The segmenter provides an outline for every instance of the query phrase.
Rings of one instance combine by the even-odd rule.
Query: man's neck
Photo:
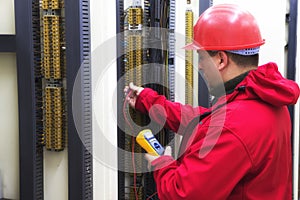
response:
[[[257,69],[257,67],[255,66],[244,67],[240,67],[236,65],[232,66],[234,67],[226,68],[230,70],[231,71],[225,71],[227,72],[223,73],[223,81],[224,83],[233,79],[234,79],[234,78],[246,73],[246,72],[250,72],[249,71]]]
[[[229,94],[233,92],[236,87],[240,82],[244,80],[244,79],[248,74],[251,69],[250,70],[243,72],[245,73],[240,74],[233,78],[214,88],[210,91],[211,95],[212,95],[217,99],[221,96],[225,94]]]

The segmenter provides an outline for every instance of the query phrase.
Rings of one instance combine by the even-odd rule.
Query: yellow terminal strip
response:
[[[62,93],[62,88],[60,87],[46,87],[45,90],[45,122],[44,126],[45,132],[45,139],[46,149],[49,150],[53,150],[57,151],[65,149],[64,148],[64,140],[63,133],[64,135],[63,126],[63,114]]]
[[[128,9],[128,16],[129,30],[141,30],[143,21],[143,9],[140,7],[133,7]]]
[[[193,60],[193,51],[191,50],[186,50],[185,53],[185,81],[186,79],[185,86],[185,100],[186,104],[194,105],[193,104]],[[193,13],[191,10],[187,10],[186,13],[186,44],[191,43],[193,39]]]
[[[43,19],[43,56],[43,61],[42,63],[44,71],[44,75],[46,78],[50,78],[50,67],[51,63],[50,50],[50,33],[49,28],[50,30],[50,25],[47,17],[44,16]]]
[[[54,89],[54,124],[55,128],[54,135],[54,149],[57,150],[62,150],[63,148],[63,118],[62,105],[62,88],[59,87]]]
[[[128,78],[125,79],[129,81],[135,80],[136,84],[141,84],[141,80],[139,79],[143,76],[142,75],[140,70],[143,63],[142,41],[142,37],[141,33],[129,33],[126,37],[126,44],[127,42],[126,50],[125,59],[126,57],[125,68]]]
[[[42,0],[42,9],[46,10],[51,9],[60,9],[60,1],[58,0]]]
[[[60,37],[59,16],[54,16],[52,19],[52,36],[53,44],[52,42],[53,53],[52,58],[53,56],[53,78],[56,79],[60,79],[61,77],[61,68],[60,57],[61,59],[60,50]]]
[[[44,75],[46,79],[51,79],[49,78],[57,79],[61,79],[62,77],[61,61],[60,40],[60,20],[59,16],[53,15],[47,15],[43,17],[43,22],[44,26],[43,31],[43,63],[42,61],[44,71]]]
[[[51,135],[53,127],[52,124],[52,99],[51,90],[50,88],[46,88],[45,91],[45,122],[44,127],[45,131],[46,149],[51,149],[52,145],[51,144]]]

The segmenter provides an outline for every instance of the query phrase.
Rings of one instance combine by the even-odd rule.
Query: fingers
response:
[[[135,105],[137,97],[144,88],[143,87],[139,87],[135,85],[132,82],[128,85],[130,86],[125,86],[123,92],[124,90],[124,96],[126,97],[125,99],[129,104],[132,108],[135,108]]]
[[[146,156],[145,157],[148,162],[151,162],[160,156],[155,156],[148,153],[144,155]]]
[[[170,146],[166,146],[164,153],[164,155],[172,156],[172,148]]]
[[[125,86],[123,91],[125,96],[127,96],[127,95],[130,91],[134,91],[133,92],[135,95],[139,90],[139,88],[141,88],[135,85],[131,82],[130,84],[129,82],[129,86]]]
[[[135,94],[138,95],[139,95],[144,88],[142,87],[137,86],[135,85],[131,82],[129,85],[129,88],[134,91]]]
[[[127,94],[129,90],[129,86],[125,86],[123,91],[126,95]]]
[[[129,88],[134,91],[136,91],[140,88],[139,87],[135,85],[131,82],[129,84]]]
[[[151,170],[151,163],[156,159],[160,157],[161,156],[155,156],[148,153],[146,155],[145,153],[145,158],[148,162],[148,169]],[[165,156],[172,156],[172,148],[170,146],[166,146],[164,153]]]
[[[127,100],[129,104],[132,108],[135,108],[135,100],[136,102],[135,98],[128,97]]]
[[[151,162],[158,158],[160,156],[154,156],[148,153],[146,155],[145,153],[145,158],[148,162],[148,166],[147,166],[150,171],[151,169]]]

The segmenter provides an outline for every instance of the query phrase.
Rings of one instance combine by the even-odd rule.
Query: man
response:
[[[254,17],[248,12],[234,5],[224,4],[211,7],[200,16],[194,28],[195,41],[185,48],[197,50],[199,54],[199,68],[203,73],[211,93],[214,97],[213,104],[209,109],[200,107],[194,108],[188,105],[171,102],[151,89],[139,87],[132,84],[125,88],[126,93],[131,89],[133,94],[126,99],[131,106],[142,113],[149,114],[151,118],[178,133],[184,135],[177,161],[172,157],[170,147],[166,148],[164,155],[158,157],[147,154],[146,158],[153,169],[158,193],[160,199],[220,200],[224,199],[237,200],[247,199],[276,200],[287,200],[292,199],[292,164],[291,141],[291,123],[287,106],[296,103],[299,96],[299,86],[294,82],[283,78],[279,72],[275,63],[268,63],[258,67],[259,47],[264,44]]]

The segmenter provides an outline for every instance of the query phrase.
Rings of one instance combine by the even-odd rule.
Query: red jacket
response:
[[[291,123],[287,106],[296,103],[299,95],[299,86],[292,81],[283,78],[278,71],[276,64],[269,63],[249,72],[243,81],[238,84],[234,91],[230,94],[222,96],[212,108],[208,109],[200,107],[195,108],[187,105],[171,102],[151,89],[145,88],[137,98],[136,109],[149,114],[151,118],[168,128],[180,134],[185,134],[188,140],[183,139],[182,155],[176,161],[170,156],[162,156],[151,163],[155,170],[154,175],[157,186],[158,195],[161,200],[180,200],[184,199],[197,200],[220,200],[224,199],[237,200],[292,200],[292,164],[291,141]],[[190,128],[189,124],[193,118],[199,114],[206,115],[201,122],[196,124],[196,128],[191,131],[185,131]]]

